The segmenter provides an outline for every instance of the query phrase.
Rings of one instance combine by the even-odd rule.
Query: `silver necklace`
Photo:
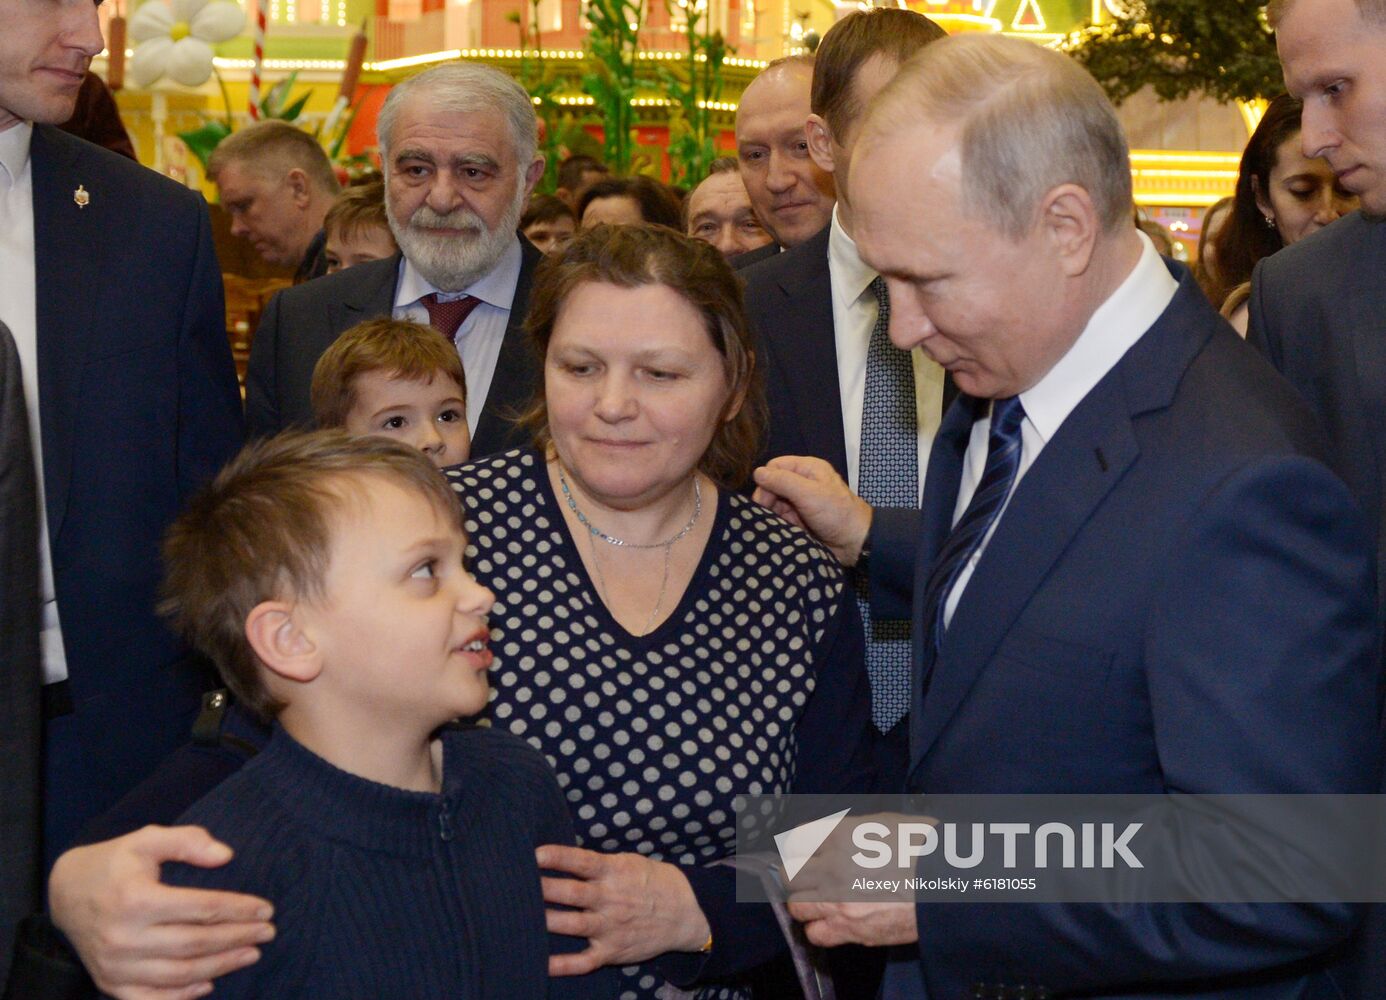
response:
[[[633,543],[607,534],[592,523],[579,508],[567,482],[561,462],[558,470],[561,490],[568,506],[580,523],[594,536],[613,546],[644,549],[668,548],[688,534],[699,520],[702,508],[701,491],[696,472],[693,478],[695,508],[688,522],[674,535],[665,541],[650,543]]]
[[[648,635],[657,619],[666,593],[670,572],[672,547],[690,532],[699,519],[702,507],[700,486],[696,473],[693,480],[694,490],[694,510],[689,520],[680,531],[665,541],[645,544],[629,542],[606,534],[589,521],[577,505],[566,479],[561,462],[558,464],[560,486],[568,506],[578,520],[588,531],[588,539],[592,554],[592,565],[596,569],[599,592],[610,609],[610,595],[599,560],[595,540],[599,538],[610,545],[635,549],[651,549],[662,548],[664,552],[662,578],[655,605],[638,635]]]

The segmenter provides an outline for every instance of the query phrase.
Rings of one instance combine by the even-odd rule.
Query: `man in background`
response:
[[[208,161],[208,175],[218,186],[220,203],[230,218],[232,235],[249,240],[258,254],[271,265],[293,269],[296,284],[326,274],[323,223],[341,188],[326,153],[312,136],[287,122],[273,120],[254,123],[232,134],[216,147]]]
[[[584,154],[575,154],[566,158],[559,166],[557,181],[556,196],[575,210],[580,197],[591,185],[610,176],[610,169],[594,157]]]
[[[737,160],[732,157],[720,157],[711,163],[707,177],[690,192],[684,203],[685,234],[715,245],[729,260],[772,244],[773,240],[758,220],[740,173]]]
[[[253,435],[271,435],[292,425],[311,426],[310,384],[316,361],[344,330],[368,318],[392,316],[431,325],[457,347],[467,377],[467,421],[475,458],[509,447],[514,415],[531,396],[538,368],[522,332],[531,276],[542,255],[516,230],[528,197],[543,171],[543,157],[537,153],[537,120],[527,93],[511,78],[492,67],[455,62],[433,68],[393,87],[378,118],[387,218],[401,253],[280,292],[268,305],[254,338],[247,374],[246,418]]]
[[[811,110],[810,95],[814,70],[813,56],[793,56],[773,61],[745,89],[736,113],[735,130],[741,175],[758,219],[773,238],[777,248],[793,248],[822,230],[828,224],[836,195],[832,175],[822,170],[810,157],[804,128]],[[755,253],[755,261],[773,255],[774,250],[764,249]],[[755,262],[748,256],[737,263],[742,267]]]

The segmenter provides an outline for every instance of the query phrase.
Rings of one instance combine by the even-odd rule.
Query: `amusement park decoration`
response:
[[[129,23],[129,34],[136,44],[129,66],[130,78],[135,87],[148,88],[165,76],[184,87],[196,87],[206,82],[213,73],[213,45],[237,37],[245,27],[245,14],[238,5],[227,0],[172,0],[171,6],[158,0],[148,0],[136,10]]]

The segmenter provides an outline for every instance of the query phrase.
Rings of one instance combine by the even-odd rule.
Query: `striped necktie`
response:
[[[963,570],[984,539],[1006,503],[1019,470],[1021,454],[1021,431],[1025,413],[1018,396],[993,400],[986,462],[982,476],[968,506],[944,543],[929,579],[925,593],[923,622],[932,629],[934,653],[941,648],[945,628],[944,619],[948,598]]]

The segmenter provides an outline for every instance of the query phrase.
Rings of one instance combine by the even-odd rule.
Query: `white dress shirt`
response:
[[[1014,482],[1002,508],[960,574],[945,604],[944,625],[948,624],[976,566],[1002,518],[1021,479],[1069,415],[1167,309],[1179,287],[1146,235],[1139,234],[1144,249],[1135,267],[1114,293],[1096,310],[1072,347],[1035,386],[1019,395],[1026,415],[1021,428],[1022,440],[1020,462]],[[990,426],[990,406],[985,414],[974,423],[967,447],[953,523],[960,521],[983,475],[987,457]]]
[[[835,343],[849,484],[857,492],[867,355],[878,312],[877,300],[870,286],[878,274],[860,259],[853,239],[841,228],[836,206],[832,216],[828,251]],[[931,445],[940,424],[945,372],[920,347],[910,351],[914,371],[918,437],[918,485],[921,497]]]
[[[467,382],[466,405],[469,432],[475,436],[495,370],[509,320],[522,263],[521,246],[516,236],[493,269],[468,287],[458,292],[442,292],[431,285],[405,257],[402,261],[393,306],[393,317],[429,325],[429,317],[422,299],[429,294],[438,294],[440,301],[451,301],[470,294],[481,300],[463,322],[456,335],[456,344]]]
[[[36,470],[39,530],[42,614],[41,623],[41,643],[44,684],[66,679],[67,668],[56,599],[46,515],[40,424],[36,300],[36,268],[32,178],[30,151],[33,123],[22,122],[0,132],[0,319],[9,328],[17,345]]]

